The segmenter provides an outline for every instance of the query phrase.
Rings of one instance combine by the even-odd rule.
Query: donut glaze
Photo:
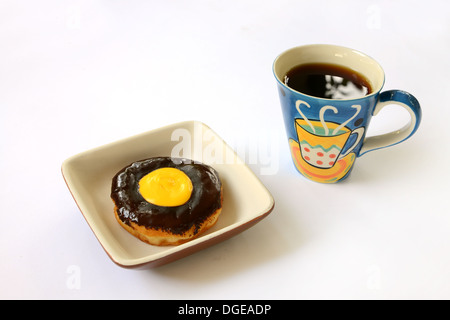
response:
[[[173,234],[182,234],[195,226],[194,235],[198,232],[200,226],[212,213],[221,208],[221,191],[222,185],[217,172],[209,166],[200,163],[196,163],[189,159],[164,157],[156,157],[134,162],[124,168],[113,177],[111,191],[111,197],[116,206],[117,215],[124,224],[130,226],[132,222],[144,227],[169,232]],[[182,205],[170,207],[156,205],[146,201],[139,191],[139,181],[146,175],[154,170],[166,167],[177,168],[185,173],[192,181],[193,189],[189,200]]]

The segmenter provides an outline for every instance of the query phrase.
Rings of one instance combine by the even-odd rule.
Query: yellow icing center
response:
[[[170,207],[182,205],[188,201],[191,196],[193,186],[189,177],[182,171],[178,169],[169,167],[156,169],[143,177],[139,182],[139,191],[145,200],[155,205]]]

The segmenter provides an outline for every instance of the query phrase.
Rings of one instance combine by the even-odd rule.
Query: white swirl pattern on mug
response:
[[[325,106],[321,108],[319,114],[320,121],[324,129],[324,135],[327,136],[328,136],[329,132],[329,130],[327,126],[324,118],[324,114],[326,110],[331,110],[336,114],[338,113],[338,109],[336,107],[330,106]],[[333,132],[333,136],[335,134],[334,130]]]
[[[306,102],[301,100],[297,100],[296,103],[296,108],[305,121],[307,122],[311,129],[314,134],[316,132],[314,127],[310,121],[308,119],[303,113],[300,109],[300,105],[303,104],[310,108],[310,105]]]
[[[327,110],[332,110],[336,115],[338,112],[338,110],[335,106],[328,105],[321,108],[319,112],[319,118],[324,130],[325,136],[329,136],[329,130],[326,124],[324,115]],[[359,114],[361,110],[361,105],[352,105],[351,107],[357,111],[347,120],[334,129],[331,135],[335,135]],[[300,100],[296,100],[296,108],[299,113],[305,121],[310,126],[312,133],[316,133],[315,128],[309,120],[304,114],[301,110],[300,107],[302,104],[309,108],[311,108],[307,102]]]

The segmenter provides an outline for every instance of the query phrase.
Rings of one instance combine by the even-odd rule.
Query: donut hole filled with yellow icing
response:
[[[160,168],[152,171],[139,180],[139,192],[146,201],[155,205],[169,207],[179,206],[185,204],[191,197],[193,186],[191,179],[182,171],[176,168],[170,167],[163,168]]]

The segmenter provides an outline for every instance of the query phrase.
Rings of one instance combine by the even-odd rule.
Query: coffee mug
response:
[[[356,158],[368,152],[397,144],[404,141],[412,136],[418,128],[421,120],[421,109],[419,103],[415,97],[409,93],[399,90],[381,91],[385,80],[384,72],[380,65],[372,58],[362,53],[352,49],[333,45],[318,44],[295,47],[280,54],[273,63],[273,72],[277,82],[282,111],[292,159],[298,171],[304,176],[313,181],[325,183],[335,183],[348,177],[354,165]],[[287,76],[290,71],[299,66],[312,66],[310,65],[333,66],[341,68],[359,75],[367,82],[370,89],[367,94],[355,97],[324,98],[300,91],[289,86]],[[409,111],[410,119],[408,124],[398,130],[381,135],[366,137],[367,129],[372,117],[377,115],[384,106],[392,104],[399,105]]]

